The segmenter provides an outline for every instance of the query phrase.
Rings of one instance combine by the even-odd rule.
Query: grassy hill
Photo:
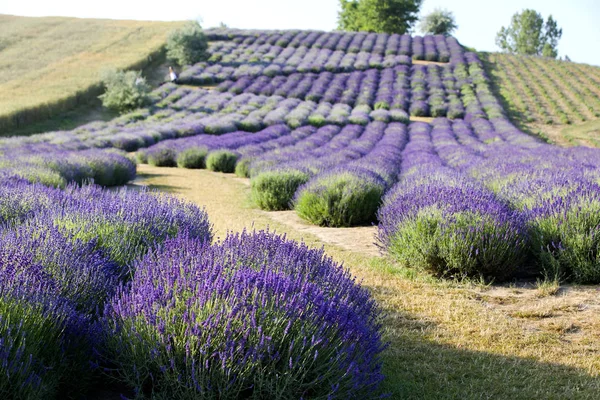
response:
[[[554,143],[567,146],[580,145],[600,147],[600,67],[538,57],[513,55],[496,53],[482,54],[493,83],[512,120],[525,130],[545,136]]]
[[[36,121],[48,118],[98,95],[100,90],[99,79],[102,70],[111,67],[122,68],[142,68],[160,53],[169,31],[179,26],[182,22],[154,22],[67,18],[59,17],[35,18],[0,15],[0,94],[0,134]]]

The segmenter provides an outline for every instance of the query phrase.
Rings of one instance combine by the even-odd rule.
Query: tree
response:
[[[167,58],[181,66],[194,64],[198,62],[209,59],[208,46],[208,42],[198,22],[194,21],[190,21],[182,27],[171,32],[167,40],[166,48],[167,50]]]
[[[437,8],[436,9],[421,19],[419,28],[422,33],[436,35],[438,34],[443,35],[449,35],[458,28],[453,13],[448,10],[444,10]]]
[[[338,29],[349,31],[364,31],[382,33],[395,33],[402,34],[407,33],[418,19],[418,13],[423,0],[340,0],[341,9],[338,14]]]
[[[105,93],[99,96],[104,106],[108,108],[121,112],[128,111],[144,105],[147,101],[148,103],[150,88],[146,81],[142,76],[140,71],[132,71],[108,70],[103,74],[102,81],[106,88]]]
[[[526,9],[519,13],[515,13],[512,17],[511,24],[507,29],[503,26],[497,34],[496,39],[496,43],[502,50],[510,53],[532,55],[541,55],[548,57],[556,58],[558,41],[562,35],[562,29],[558,28],[557,22],[550,15],[545,23],[540,13],[530,9]]]

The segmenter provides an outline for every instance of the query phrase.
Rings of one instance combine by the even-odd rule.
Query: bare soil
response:
[[[414,60],[413,58],[412,63],[412,64],[421,65],[438,65],[442,66],[447,65],[450,63],[440,62],[431,61],[421,60]]]
[[[434,119],[433,117],[422,117],[410,116],[410,121],[413,122],[421,122],[432,123]]]
[[[138,165],[138,177],[133,184],[153,187],[171,192],[198,204],[205,206],[211,221],[224,215],[227,220],[229,214],[228,209],[235,206],[236,201],[243,200],[238,205],[247,208],[248,215],[254,219],[270,220],[302,234],[309,234],[317,237],[324,243],[335,245],[349,251],[353,251],[372,256],[379,256],[380,252],[375,243],[376,227],[331,228],[315,226],[304,221],[293,211],[266,212],[252,207],[248,202],[250,186],[249,179],[241,178],[231,174],[225,174],[202,170],[152,167],[147,165]],[[236,190],[241,192],[246,199],[237,199],[238,195],[231,192]],[[219,234],[224,234],[223,230],[219,228]]]

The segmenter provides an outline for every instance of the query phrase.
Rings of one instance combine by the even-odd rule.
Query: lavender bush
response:
[[[211,246],[183,238],[167,242],[160,250],[150,253],[136,265],[136,273],[129,287],[122,288],[106,309],[103,321],[106,344],[105,356],[110,362],[118,380],[131,387],[138,396],[181,398],[214,398],[215,394],[222,398],[329,398],[338,397],[379,398],[377,388],[382,379],[379,355],[384,347],[381,340],[379,312],[368,291],[356,285],[348,273],[324,254],[267,232],[243,233],[229,236],[221,243]]]

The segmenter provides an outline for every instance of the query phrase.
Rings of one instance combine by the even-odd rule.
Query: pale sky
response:
[[[8,14],[28,16],[69,16],[89,18],[133,19],[144,20],[180,20],[201,18],[202,27],[211,27],[223,22],[231,27],[261,29],[303,29],[334,30],[337,24],[338,0],[175,0],[165,1],[111,0],[92,1],[82,0],[0,0],[0,14]],[[424,0],[420,14],[425,14],[439,7],[453,11],[459,28],[454,34],[462,44],[483,51],[499,51],[495,44],[495,36],[502,26],[507,26],[513,14],[527,8],[540,12],[545,19],[551,13],[564,33],[559,43],[559,56],[567,55],[574,61],[600,66],[600,0],[503,0],[499,1],[479,0]]]

